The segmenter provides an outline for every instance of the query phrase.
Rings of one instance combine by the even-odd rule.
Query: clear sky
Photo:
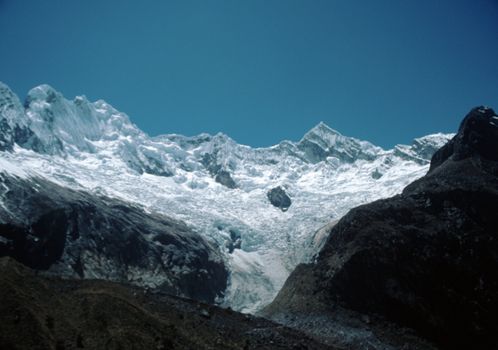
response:
[[[131,117],[132,121],[149,134],[178,133],[189,135],[222,131],[241,143],[257,146],[273,145],[283,139],[297,140],[320,120],[347,135],[367,140],[384,147],[409,142],[415,137],[438,131],[455,131],[461,119],[472,106],[483,104],[498,108],[498,0],[300,0],[159,1],[155,0],[0,0],[0,80],[9,85],[22,99],[30,88],[46,82],[70,98],[83,94],[91,100],[104,99]]]

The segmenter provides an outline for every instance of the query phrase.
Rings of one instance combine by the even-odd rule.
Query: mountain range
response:
[[[0,84],[0,327],[0,347],[15,349],[117,348],[338,349],[378,350],[489,349],[497,348],[498,278],[498,223],[494,210],[498,205],[498,116],[490,107],[476,107],[467,114],[455,135],[435,134],[415,139],[411,145],[398,145],[389,150],[343,135],[321,122],[296,142],[284,141],[270,148],[253,148],[239,144],[223,134],[188,137],[174,134],[149,137],[105,101],[90,102],[83,96],[70,101],[46,84],[30,90],[23,104],[7,86]]]
[[[322,123],[310,130],[298,142],[284,141],[269,148],[253,148],[239,144],[224,134],[189,136],[170,134],[150,137],[130,121],[129,117],[102,100],[90,102],[83,96],[68,100],[50,86],[42,85],[31,89],[23,102],[5,85],[0,83],[0,217],[4,228],[0,234],[0,254],[15,256],[45,273],[77,278],[99,278],[169,291],[181,296],[193,297],[244,312],[257,312],[272,300],[296,265],[312,261],[326,240],[330,225],[356,206],[398,194],[405,186],[427,173],[432,155],[454,135],[435,134],[417,138],[409,145],[398,145],[387,151],[368,142],[345,136]],[[197,276],[204,276],[206,287],[201,292],[193,290]],[[49,237],[45,236],[46,226],[59,229]]]

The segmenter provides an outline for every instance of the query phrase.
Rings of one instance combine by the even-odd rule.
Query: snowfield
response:
[[[123,114],[104,101],[90,102],[84,97],[77,97],[72,101],[67,100],[58,92],[45,84],[29,91],[24,106],[6,85],[0,84],[0,172],[23,178],[41,177],[67,187],[118,198],[144,207],[147,211],[163,213],[184,221],[202,235],[217,243],[231,273],[228,288],[220,304],[244,312],[254,312],[266,305],[273,299],[294,267],[299,263],[311,260],[326,236],[323,232],[315,235],[325,224],[338,219],[355,206],[397,194],[407,185],[427,172],[431,155],[454,135],[436,134],[415,139],[411,145],[399,145],[391,150],[385,150],[368,142],[345,136],[321,123],[311,130],[298,142],[284,141],[270,148],[253,148],[239,144],[223,134],[188,137],[174,134],[150,137],[140,130]],[[266,192],[280,185],[293,202],[286,212],[270,204]],[[227,249],[236,239],[240,239],[240,248]],[[1,196],[8,188],[0,188],[0,206]]]

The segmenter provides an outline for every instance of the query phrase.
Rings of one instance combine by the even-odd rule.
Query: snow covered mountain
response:
[[[143,208],[147,212],[163,214],[186,223],[205,238],[216,243],[229,271],[228,286],[221,304],[246,312],[254,312],[272,300],[296,264],[311,260],[323,242],[323,226],[338,219],[355,206],[397,194],[407,185],[427,172],[431,155],[454,135],[436,134],[415,139],[411,145],[399,145],[391,150],[385,150],[368,142],[345,136],[321,123],[312,129],[298,142],[284,141],[269,148],[253,148],[239,144],[224,134],[210,135],[206,134],[190,137],[174,134],[151,137],[140,130],[123,114],[104,101],[90,102],[84,97],[77,97],[71,102],[49,86],[43,85],[30,90],[23,105],[7,86],[0,83],[0,173],[21,179],[42,179],[64,187],[120,200]],[[0,206],[10,188],[3,183],[0,192]],[[282,200],[288,201],[285,206],[277,204]]]

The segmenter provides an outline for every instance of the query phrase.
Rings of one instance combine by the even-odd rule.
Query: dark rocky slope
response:
[[[291,275],[273,303],[264,311],[265,315],[279,321],[299,327],[316,336],[328,338],[331,342],[348,344],[338,333],[347,326],[360,332],[370,332],[368,339],[385,341],[384,345],[372,344],[373,348],[386,348],[387,342],[396,348],[395,339],[405,332],[391,332],[392,327],[408,327],[415,330],[418,335],[445,349],[498,349],[498,214],[498,118],[492,109],[482,107],[474,109],[465,117],[456,136],[433,156],[429,174],[408,186],[400,195],[353,209],[331,230],[328,240],[313,264],[299,266]],[[397,345],[412,347],[415,342]]]
[[[24,179],[0,174],[1,199],[0,214],[0,256],[11,256],[29,267],[62,276],[80,278],[96,278],[130,283],[212,303],[226,288],[228,273],[216,247],[194,232],[183,223],[161,215],[146,213],[143,209],[118,200],[69,189],[41,179]]]
[[[5,257],[0,259],[0,342],[0,348],[12,350],[23,349],[122,349],[242,349],[333,349],[317,343],[301,333],[265,320],[185,299],[170,296],[163,293],[146,292],[142,289],[103,281],[87,280],[65,280],[38,276],[32,271],[11,259]]]

